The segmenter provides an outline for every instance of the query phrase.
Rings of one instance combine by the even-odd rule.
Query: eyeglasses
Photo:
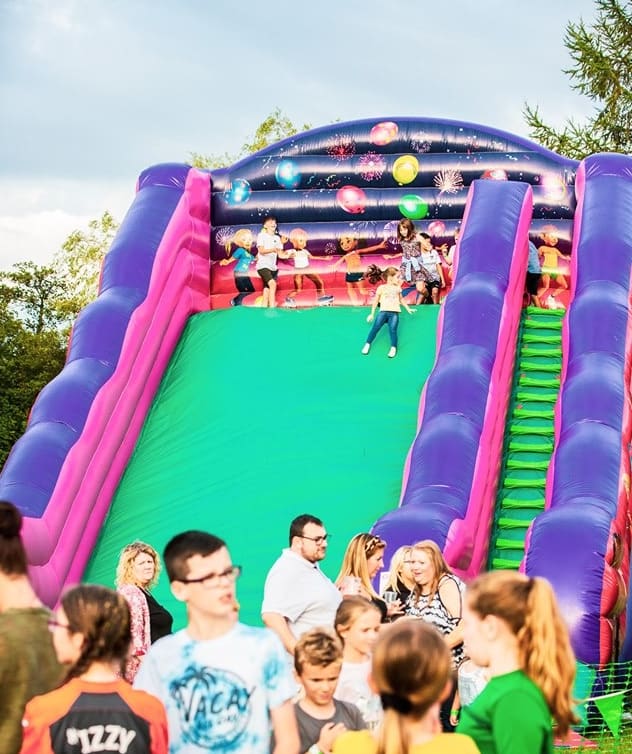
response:
[[[317,545],[320,545],[325,543],[333,536],[329,533],[325,533],[327,534],[321,536],[315,537],[310,537],[303,535],[299,535],[299,537],[307,540],[312,541]]]
[[[221,579],[226,579],[230,584],[234,583],[241,574],[242,570],[241,566],[236,565],[228,568],[224,571],[220,573],[211,573],[199,578],[181,578],[176,580],[182,583],[189,584],[202,584],[210,589],[219,586]]]
[[[49,618],[47,621],[48,630],[52,631],[57,627],[69,630],[71,629],[70,625],[61,623],[57,621],[57,620],[53,618]]]

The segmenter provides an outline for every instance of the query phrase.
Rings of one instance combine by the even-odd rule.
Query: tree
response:
[[[588,154],[602,151],[631,153],[632,149],[632,32],[632,3],[621,0],[595,0],[597,12],[593,27],[587,27],[582,20],[567,25],[564,41],[573,61],[573,66],[564,72],[571,77],[572,88],[587,96],[595,103],[597,113],[583,125],[569,119],[561,130],[557,130],[543,122],[537,107],[525,106],[524,114],[532,137],[550,149],[580,160]]]
[[[41,388],[46,384],[62,369],[65,359],[65,348],[63,340],[58,331],[30,329],[13,314],[4,300],[0,300],[0,470],[12,446],[24,431],[30,410]]]
[[[104,257],[110,246],[119,225],[109,212],[105,211],[101,217],[88,223],[88,232],[76,230],[70,234],[53,260],[53,267],[57,275],[68,282],[68,295],[58,303],[62,310],[73,319],[82,308],[97,297],[101,266]]]
[[[237,155],[231,155],[226,152],[219,155],[204,155],[200,153],[192,152],[188,161],[193,167],[212,169],[229,166],[243,157],[258,151],[276,142],[311,128],[310,124],[304,124],[298,128],[277,106],[257,128],[253,137],[245,142]]]
[[[55,331],[60,335],[64,327],[69,324],[68,316],[59,305],[67,295],[67,287],[63,278],[51,267],[37,265],[33,262],[21,262],[15,264],[11,271],[0,272],[0,303],[5,310],[6,316],[14,316],[28,332],[39,334],[47,330]]]

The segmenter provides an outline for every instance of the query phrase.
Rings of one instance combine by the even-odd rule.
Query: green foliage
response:
[[[310,129],[311,125],[306,123],[299,127],[292,122],[277,106],[257,128],[253,136],[245,141],[238,154],[232,155],[226,152],[218,155],[205,155],[194,152],[190,153],[188,163],[195,167],[206,169],[226,167],[230,165],[249,154],[259,151],[276,142],[300,132]]]
[[[67,295],[59,300],[59,307],[68,316],[74,318],[82,308],[96,298],[102,262],[118,228],[118,224],[109,212],[105,211],[100,218],[90,221],[87,232],[76,230],[70,234],[53,260],[53,268],[60,277],[68,282]]]
[[[39,266],[32,262],[21,262],[14,265],[11,271],[0,272],[0,305],[4,306],[6,316],[13,316],[28,332],[39,334],[47,330],[55,330],[59,337],[59,332],[68,322],[68,315],[60,309],[59,303],[67,294],[67,286],[65,280],[51,267]]]
[[[24,431],[29,412],[41,388],[51,380],[62,369],[65,359],[65,350],[63,339],[58,331],[33,328],[12,314],[5,300],[0,300],[0,469],[12,446]]]
[[[525,106],[524,114],[532,137],[550,149],[580,160],[588,154],[604,151],[628,153],[632,152],[632,26],[632,3],[621,0],[595,0],[597,13],[593,26],[587,27],[582,20],[567,25],[564,41],[573,61],[572,67],[564,72],[570,77],[572,88],[591,99],[595,105],[595,115],[582,124],[569,119],[560,131],[543,122],[538,107]]]

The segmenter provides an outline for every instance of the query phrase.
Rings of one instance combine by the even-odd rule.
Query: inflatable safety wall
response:
[[[631,659],[632,638],[626,636],[626,605],[628,601],[631,511],[630,506],[630,446],[632,431],[630,384],[632,369],[632,317],[630,307],[632,260],[632,157],[611,154],[590,156],[580,164],[577,177],[577,211],[574,238],[571,304],[566,317],[563,339],[562,389],[556,410],[555,451],[549,468],[546,491],[546,512],[535,519],[528,534],[524,567],[528,574],[545,576],[553,585],[569,625],[576,654],[586,663],[602,664],[614,658]]]
[[[288,138],[226,169],[211,172],[211,308],[261,304],[262,281],[256,270],[254,247],[266,215],[276,216],[284,256],[278,260],[278,305],[294,306],[367,304],[372,290],[363,275],[369,264],[401,266],[406,291],[414,301],[416,271],[405,261],[397,235],[398,222],[406,217],[413,222],[416,231],[429,234],[439,259],[443,297],[452,283],[451,248],[462,219],[469,185],[476,179],[528,182],[533,188],[534,211],[530,234],[539,251],[543,267],[542,303],[551,307],[567,305],[569,260],[574,205],[573,183],[577,163],[507,133],[462,122],[412,118],[337,123]]]

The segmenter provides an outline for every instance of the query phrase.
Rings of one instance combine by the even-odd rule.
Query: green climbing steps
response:
[[[562,358],[561,339],[564,310],[553,310],[528,307],[523,312],[519,331],[516,364],[505,432],[503,460],[497,497],[488,562],[488,569],[518,569],[524,555],[525,536],[530,523],[544,508],[544,496],[547,471],[553,450],[555,403],[559,393]]]

